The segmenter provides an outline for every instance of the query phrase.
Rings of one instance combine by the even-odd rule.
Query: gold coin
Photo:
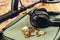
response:
[[[21,32],[26,33],[24,32],[29,32],[29,31],[28,27],[23,27],[21,30]]]
[[[38,31],[38,35],[44,35],[46,33],[43,31]]]
[[[29,38],[31,36],[30,32],[25,32],[24,36],[25,34],[25,38]]]

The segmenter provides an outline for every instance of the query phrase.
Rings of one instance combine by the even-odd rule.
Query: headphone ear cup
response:
[[[49,17],[46,15],[47,13],[43,11],[36,11],[35,14],[34,12],[32,16],[30,16],[30,22],[32,26],[39,28],[44,28],[49,26]]]

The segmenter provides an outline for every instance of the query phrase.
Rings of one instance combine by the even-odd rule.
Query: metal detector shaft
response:
[[[16,16],[21,12],[26,10],[27,9],[32,7],[36,4],[40,2],[41,1],[36,1],[38,2],[35,2],[30,5],[24,7],[20,7],[19,10],[9,11],[9,12],[5,14],[0,16],[0,23],[1,23],[6,20],[10,18],[12,18]]]

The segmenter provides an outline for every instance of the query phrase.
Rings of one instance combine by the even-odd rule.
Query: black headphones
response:
[[[46,11],[46,9],[42,8],[38,9],[36,9],[31,13],[33,14],[29,14],[30,16],[30,21],[31,25],[37,28],[45,28],[51,26],[60,26],[60,19],[56,19],[52,21],[50,21],[50,16],[53,15],[54,17],[54,15],[51,11],[52,14],[51,15],[47,13],[49,12]]]

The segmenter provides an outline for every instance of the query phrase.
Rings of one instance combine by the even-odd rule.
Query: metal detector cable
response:
[[[19,0],[20,3],[22,7],[24,7],[21,1],[22,0]]]

